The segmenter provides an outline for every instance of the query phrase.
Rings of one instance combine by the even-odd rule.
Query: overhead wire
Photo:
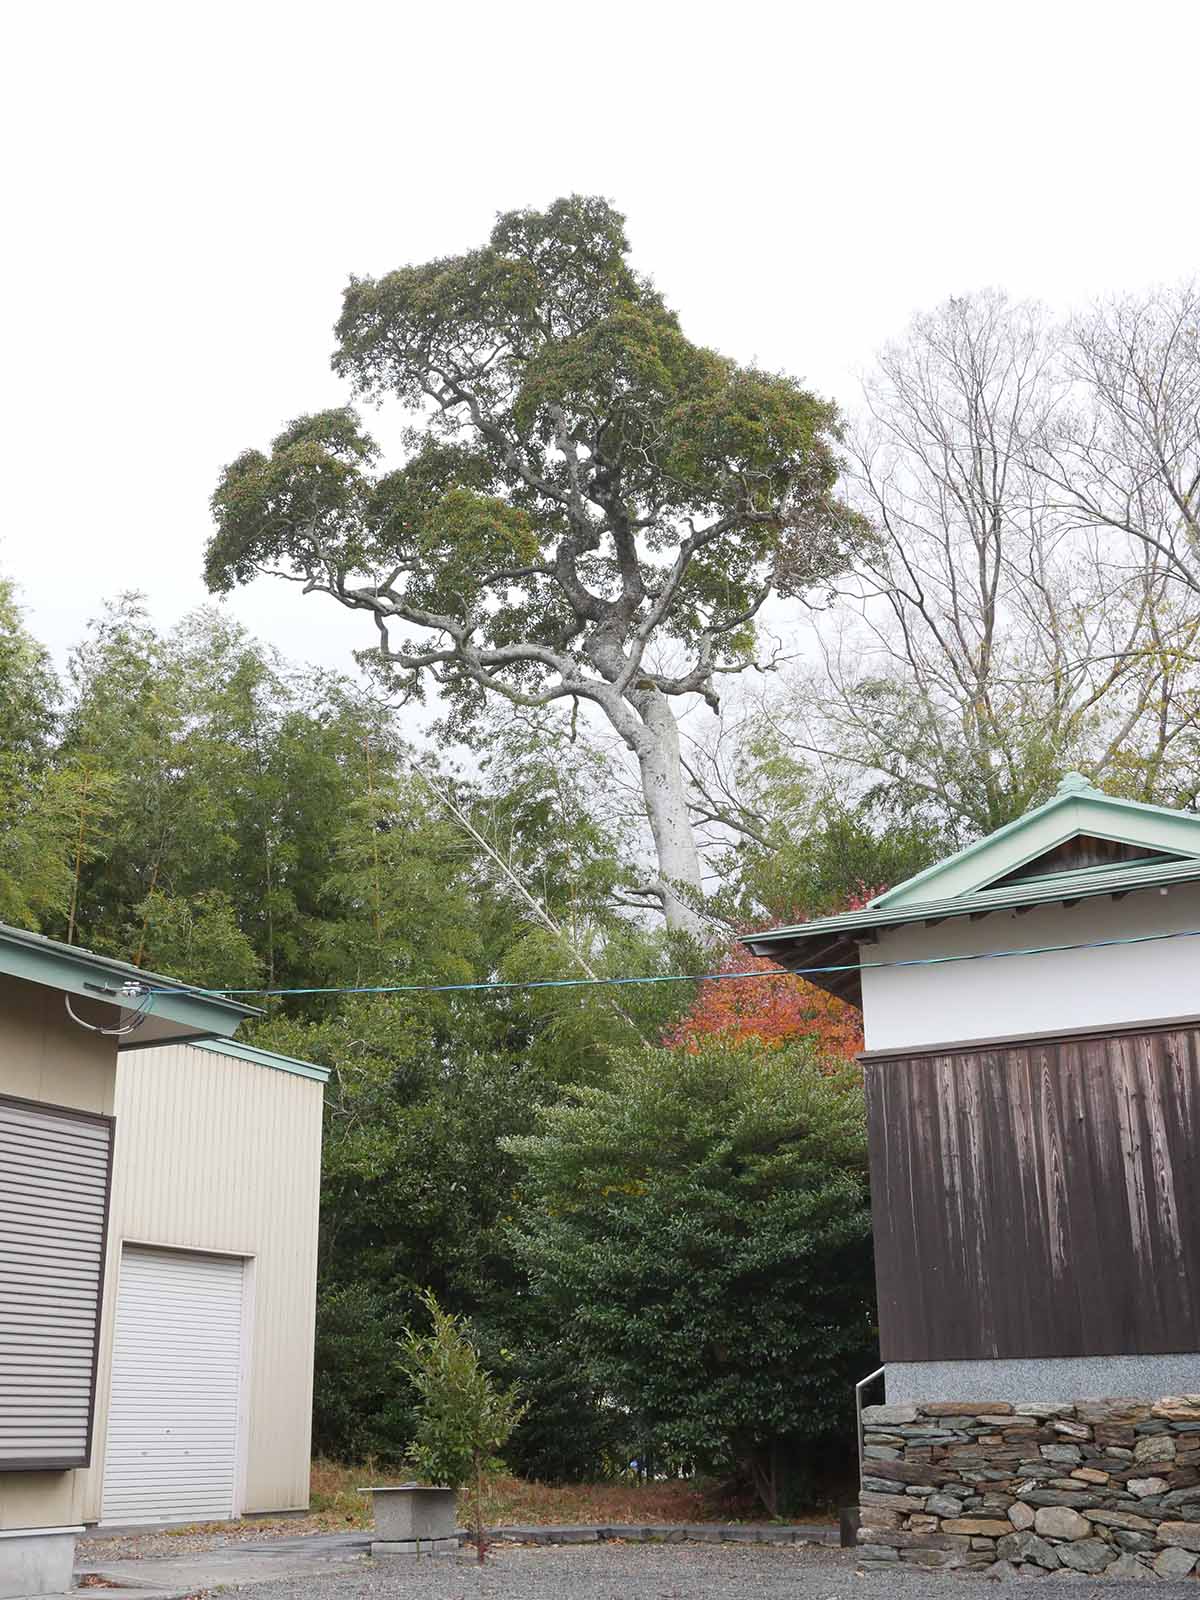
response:
[[[187,985],[149,986],[149,993],[188,993],[212,998],[241,996],[267,998],[331,995],[368,995],[530,991],[544,989],[638,986],[672,983],[722,982],[793,977],[803,978],[875,970],[915,968],[1138,945],[1168,940],[1200,937],[1200,929],[1186,929],[1019,948],[793,968],[759,968],[726,972],[608,976],[600,975],[578,978],[515,980],[488,980],[466,983],[419,983],[355,986],[302,986],[282,988],[205,988]]]

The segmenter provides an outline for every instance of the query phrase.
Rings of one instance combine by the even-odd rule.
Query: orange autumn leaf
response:
[[[808,981],[785,972],[768,958],[754,957],[737,942],[726,951],[714,970],[718,973],[764,973],[764,977],[728,978],[703,984],[691,1010],[663,1042],[694,1049],[702,1039],[717,1037],[735,1041],[755,1039],[771,1048],[802,1038],[812,1039],[820,1055],[852,1060],[863,1048],[861,1011]],[[882,889],[863,889],[845,909],[858,909]]]

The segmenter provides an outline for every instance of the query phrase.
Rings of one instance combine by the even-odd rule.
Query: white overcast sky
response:
[[[850,406],[871,351],[944,296],[994,284],[1063,307],[1200,270],[1199,146],[1194,79],[1200,24],[1196,2],[895,3],[562,4],[267,3],[9,2],[0,8],[0,135],[3,141],[1,570],[18,581],[31,624],[61,660],[105,595],[140,587],[164,624],[206,599],[200,574],[210,495],[221,467],[244,447],[264,444],[288,417],[346,398],[327,365],[344,280],[481,244],[496,212],[577,191],[604,194],[626,212],[637,264],[654,275],[694,340],[796,374]],[[325,601],[264,580],[230,602],[241,618],[292,656],[344,666],[366,624]]]

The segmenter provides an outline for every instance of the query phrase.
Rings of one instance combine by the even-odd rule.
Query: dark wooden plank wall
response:
[[[882,1356],[887,1361],[1155,1353],[1200,1351],[1200,1028],[1003,1046],[865,1063]]]

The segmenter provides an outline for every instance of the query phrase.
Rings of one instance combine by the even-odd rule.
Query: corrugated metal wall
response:
[[[119,1060],[116,1100],[117,1133],[111,1228],[113,1274],[122,1242],[242,1255],[255,1259],[249,1382],[249,1421],[242,1511],[277,1510],[308,1505],[313,1340],[323,1094],[320,1082],[191,1046],[175,1045],[124,1053]],[[100,1515],[100,1470],[92,1468],[84,1515],[94,1519]],[[108,1368],[114,1318],[109,1318],[101,1364]],[[104,1416],[97,1415],[97,1438],[106,1437],[107,1396]]]

